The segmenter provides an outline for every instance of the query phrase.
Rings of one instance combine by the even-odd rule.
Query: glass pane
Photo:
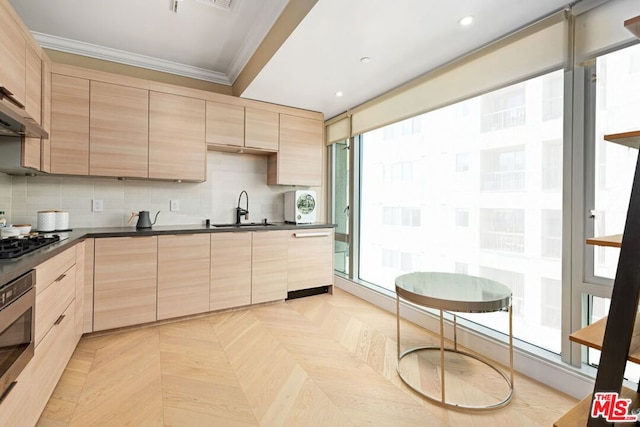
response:
[[[639,129],[640,97],[629,95],[640,93],[640,44],[597,58],[596,64],[597,81],[596,86],[595,165],[595,204],[596,216],[594,226],[594,235],[599,236],[623,233],[638,150],[603,140],[604,134],[617,133]],[[620,250],[614,248],[594,247],[594,275],[614,279]]]
[[[394,291],[394,280],[398,275],[413,271],[463,272],[496,280],[510,287],[513,293],[514,317],[514,336],[559,354],[560,346],[562,216],[562,149],[563,133],[562,106],[563,71],[558,71],[364,134],[362,146],[360,264],[360,279]],[[504,313],[463,316],[502,332],[508,331],[508,321]]]
[[[348,140],[333,144],[332,148],[333,158],[332,171],[333,193],[333,205],[332,220],[336,227],[335,231],[336,235],[334,270],[348,274],[348,259],[349,247],[348,243],[349,225],[349,155]]]
[[[589,295],[589,313],[588,318],[590,324],[594,323],[609,313],[610,299]],[[624,377],[630,381],[637,382],[640,377],[640,365],[632,362],[627,362],[624,374]],[[598,350],[592,348],[588,348],[587,363],[597,367],[598,366],[601,352]]]

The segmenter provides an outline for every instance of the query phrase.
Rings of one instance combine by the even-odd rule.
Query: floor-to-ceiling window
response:
[[[588,233],[597,236],[602,236],[623,233],[631,189],[638,154],[638,150],[604,140],[604,135],[614,133],[637,130],[640,125],[640,96],[633,96],[640,93],[640,45],[635,45],[596,58],[595,64],[590,67],[594,99],[593,150],[589,159],[593,169],[593,180],[589,188],[590,196],[587,200],[587,209],[592,212]],[[585,273],[587,280],[603,284],[601,295],[588,295],[585,309],[588,322],[593,322],[607,315],[609,308],[609,298],[602,296],[608,294],[611,283],[601,279],[614,279],[620,250],[616,248],[595,246],[588,248],[586,255],[589,259],[585,263],[588,269]],[[640,375],[640,369],[637,365],[629,363],[626,374],[629,379],[637,382]],[[599,358],[598,350],[589,349],[588,354],[588,361],[597,365]]]
[[[403,273],[417,270],[460,272],[487,277],[503,282],[512,289],[514,298],[514,333],[517,338],[555,352],[560,352],[560,336],[562,212],[563,71],[557,71],[363,134],[361,148],[359,279],[392,291],[395,277]],[[504,332],[507,326],[502,316],[484,315],[465,315],[473,321]]]

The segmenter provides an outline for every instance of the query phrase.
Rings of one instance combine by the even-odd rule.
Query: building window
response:
[[[500,269],[483,266],[481,266],[479,272],[481,277],[485,277],[503,284],[510,288],[512,292],[512,304],[514,317],[523,317],[525,313],[525,304],[524,291],[525,287],[524,276],[522,273]]]
[[[515,146],[506,148],[487,150],[483,150],[481,154],[481,189],[484,191],[505,191],[509,192],[514,191],[523,190],[525,186],[525,153],[524,146]]]
[[[541,278],[541,324],[556,329],[560,329],[561,325],[561,281],[547,278]]]
[[[456,156],[456,163],[455,168],[456,172],[468,172],[470,169],[470,154],[468,153],[457,153]]]
[[[523,209],[480,209],[480,247],[483,249],[517,253],[524,253],[524,234],[525,230]]]
[[[384,248],[382,250],[382,263],[383,267],[384,267],[402,272],[409,272],[413,270],[413,256],[411,253]]]
[[[390,164],[383,165],[383,182],[389,184],[409,182],[413,179],[413,163],[405,161],[403,162],[398,162]]]
[[[552,141],[544,141],[542,145],[542,190],[547,191],[561,191],[562,187],[562,142],[558,140],[554,140]]]
[[[543,209],[541,212],[541,253],[542,257],[549,258],[560,259],[562,254],[562,219],[560,210],[549,210]]]
[[[468,209],[456,209],[455,212],[455,225],[458,227],[468,227],[469,225],[469,213]]]
[[[393,225],[402,226],[419,227],[421,222],[420,217],[420,208],[396,207],[383,207],[383,225]]]
[[[525,88],[524,83],[499,90],[481,97],[482,110],[481,123],[481,132],[489,132],[524,125],[526,121]]]
[[[542,80],[543,88],[542,113],[544,121],[559,119],[563,117],[563,92],[564,88],[562,75],[552,74],[554,75],[545,76]]]

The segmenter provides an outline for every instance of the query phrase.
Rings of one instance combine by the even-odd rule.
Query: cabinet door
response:
[[[26,67],[25,79],[26,87],[25,91],[26,97],[25,111],[39,124],[41,124],[42,108],[42,62],[38,54],[30,47],[26,47],[26,57],[25,61]]]
[[[311,229],[291,232],[289,240],[288,255],[288,291],[293,291],[331,285],[333,281],[333,229]]]
[[[157,237],[131,237],[95,239],[94,272],[94,331],[109,329],[155,321],[156,317],[157,257]]]
[[[156,92],[150,92],[149,137],[149,178],[179,180],[202,181],[206,180],[205,108],[205,101],[176,95]]]
[[[210,236],[206,234],[198,234],[194,235],[158,236],[158,277],[157,316],[158,320],[205,312],[209,311],[209,283],[210,261]]]
[[[277,173],[269,172],[269,184],[317,186],[321,186],[322,176],[323,122],[319,120],[280,114],[280,138],[279,149],[276,162],[270,162],[270,167],[277,167]]]
[[[288,240],[290,231],[284,230],[277,231],[253,232],[252,253],[252,304],[286,299],[287,294],[287,270]]]
[[[211,271],[210,310],[216,310],[244,306],[251,304],[251,258],[252,232],[224,232],[224,233],[211,233]]]
[[[10,15],[4,8],[9,7],[8,3],[0,6],[0,90],[10,97],[13,101],[21,106],[26,106],[26,42],[20,28]]]
[[[243,147],[245,139],[245,111],[244,107],[207,101],[206,106],[206,143]]]
[[[52,74],[52,88],[51,111],[52,117],[50,141],[50,168],[52,174],[88,175],[89,171],[89,80],[57,74]]]
[[[43,53],[42,62],[42,126],[50,135],[51,131],[51,102],[52,90],[51,85],[52,81],[51,62],[46,53]],[[49,173],[51,164],[50,159],[50,138],[46,139],[41,139],[41,159],[40,170]]]
[[[149,138],[148,126],[149,122],[149,91],[142,89],[95,81],[91,81],[90,88],[90,139],[89,174],[96,176],[131,177],[148,177]]]
[[[247,107],[245,110],[245,147],[255,148],[273,151],[278,151],[279,143],[279,113],[270,111]]]

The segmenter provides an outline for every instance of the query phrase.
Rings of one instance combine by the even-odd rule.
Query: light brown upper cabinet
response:
[[[43,69],[43,65],[39,55],[30,47],[26,47],[26,104],[25,109],[30,116],[40,124],[42,124]],[[25,167],[29,167],[37,170],[41,169],[41,138],[24,138],[22,145],[22,152],[21,165]]]
[[[51,117],[50,154],[50,172],[56,174],[83,175],[89,175],[89,108],[90,82],[86,79],[56,74],[52,74],[51,94]]]
[[[149,91],[143,89],[96,81],[90,81],[90,139],[89,174],[96,176],[129,177],[137,177],[144,178],[148,177],[149,139]]]
[[[246,107],[245,112],[245,146],[247,147],[267,150],[272,151],[278,151],[279,143],[279,113],[272,111]]]
[[[5,8],[6,6],[0,4],[0,90],[17,104],[21,106],[26,106],[26,41],[19,26]]]
[[[217,102],[207,101],[207,116],[206,143],[215,145],[221,151],[230,151],[223,147],[233,147],[253,149],[270,152],[277,152],[279,144],[279,112],[238,105],[225,104]]]
[[[280,138],[278,154],[269,157],[268,184],[316,186],[320,186],[322,179],[323,121],[316,119],[280,114]]]
[[[205,100],[152,91],[149,95],[150,104],[149,119],[149,178],[195,181],[206,181],[205,108]]]
[[[244,147],[245,133],[245,108],[241,106],[219,103],[218,102],[206,101],[206,142],[211,144],[232,146],[239,147]]]

